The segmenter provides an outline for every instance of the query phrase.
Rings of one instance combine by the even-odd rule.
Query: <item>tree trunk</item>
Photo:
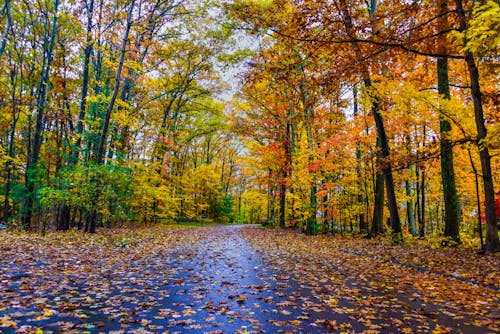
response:
[[[377,168],[382,171],[384,178],[387,195],[388,205],[389,209],[393,243],[397,244],[403,242],[401,224],[398,211],[398,207],[394,188],[394,184],[391,164],[388,159],[390,152],[388,141],[382,117],[379,111],[379,103],[377,95],[372,92],[373,87],[368,66],[364,63],[361,63],[361,73],[364,84],[370,96],[373,100],[371,109],[375,122],[378,139],[380,142],[381,153],[382,159],[377,159]],[[356,35],[353,29],[352,18],[348,11],[346,1],[340,1],[343,7],[344,23],[348,34],[356,39]],[[355,39],[351,43],[358,58],[361,59],[362,55],[361,48]]]
[[[121,74],[125,58],[126,49],[128,41],[129,34],[132,23],[132,14],[135,2],[135,0],[131,0],[128,11],[127,16],[126,30],[125,31],[122,42],[119,61],[115,76],[115,81],[113,93],[107,108],[98,146],[96,160],[97,164],[102,164],[104,160],[105,145],[110,121],[111,113],[114,107],[115,102],[119,92],[121,79]]]
[[[384,175],[377,173],[375,177],[374,202],[373,212],[372,223],[371,229],[369,237],[374,237],[380,234],[385,234],[384,221]]]
[[[419,217],[420,215],[419,223],[420,221],[419,232],[419,237],[424,239],[426,231],[425,224],[426,226],[425,215],[425,205],[425,183],[426,179],[424,170],[421,173],[421,180],[420,185],[421,189],[420,208]]]
[[[132,24],[132,14],[135,2],[135,0],[132,0],[128,10],[126,27],[122,41],[119,61],[115,76],[115,82],[112,96],[107,108],[103,125],[97,150],[96,159],[97,165],[102,165],[104,162],[105,145],[112,111],[119,91],[121,78],[121,72],[123,67],[130,29]],[[93,176],[90,181],[96,186],[96,192],[93,197],[86,223],[86,232],[92,233],[96,233],[97,220],[98,216],[97,211],[97,205],[100,199],[101,190],[100,189],[100,179]]]
[[[312,112],[304,80],[302,78],[301,85],[301,99],[304,110],[305,123],[307,142],[307,146],[309,153],[308,161],[311,163],[313,160],[312,154],[315,150],[313,136],[313,132],[311,118],[311,112]],[[309,169],[309,174],[313,177],[310,185],[309,206],[310,211],[307,218],[306,223],[306,235],[312,235],[317,234],[317,228],[316,226],[317,222],[316,218],[317,204],[316,194],[317,190],[316,183],[315,172]],[[299,63],[298,68],[301,73],[305,75],[304,69],[301,63]]]
[[[487,135],[487,130],[485,123],[482,102],[482,96],[479,81],[479,72],[472,53],[469,51],[465,51],[465,60],[467,64],[470,79],[476,127],[478,135],[477,139],[479,144],[479,151],[481,164],[483,184],[485,199],[486,236],[485,250],[492,252],[500,250],[500,241],[498,235],[498,227],[496,219],[494,191],[494,187],[491,168],[491,157],[488,148],[483,142]],[[461,0],[455,0],[457,14],[460,21],[460,31],[465,31],[467,28],[466,15]]]
[[[268,170],[267,195],[267,214],[266,221],[267,221],[266,225],[268,226],[273,224],[272,219],[274,219],[272,212],[273,208],[272,195],[272,172],[270,168]]]
[[[460,242],[459,230],[458,201],[455,180],[452,142],[450,137],[451,133],[451,125],[444,115],[440,114],[440,135],[441,133],[440,146],[441,176],[445,208],[444,213],[445,227],[444,236],[449,238],[456,243]],[[437,58],[438,93],[445,99],[449,101],[450,97],[448,69],[448,59],[445,57]],[[448,4],[447,0],[438,0],[440,18],[438,20],[440,30],[444,31],[448,25],[448,20],[447,16],[442,14],[448,12]],[[440,44],[440,53],[445,55],[447,51],[445,46],[446,40],[439,40]]]
[[[358,145],[356,148],[356,159],[357,163],[356,168],[357,179],[361,181],[362,177],[361,172],[361,156],[362,152]],[[359,225],[360,233],[368,233],[368,224],[365,218],[364,213],[359,213],[358,216]],[[355,118],[358,114],[357,90],[357,88],[355,84],[353,87],[353,115]],[[364,206],[363,205],[362,187],[363,187],[362,183],[363,182],[358,182],[358,189],[357,202],[360,207]]]
[[[376,125],[378,137],[380,140],[380,144],[382,151],[382,159],[377,159],[378,164],[383,164],[376,167],[381,169],[383,173],[386,189],[391,225],[392,239],[394,243],[398,244],[403,242],[402,230],[398,210],[398,206],[395,193],[392,168],[387,158],[389,157],[390,151],[383,121],[378,109],[378,99],[376,96],[372,104],[372,111]],[[369,77],[365,77],[364,81],[367,88],[372,86],[371,81]]]
[[[71,164],[75,164],[78,160],[79,151],[81,146],[83,131],[83,123],[85,118],[86,110],[86,104],[88,91],[89,81],[89,68],[90,58],[92,51],[93,47],[92,36],[92,22],[94,6],[94,0],[90,0],[90,4],[86,2],[87,12],[87,26],[85,46],[83,65],[82,76],[82,87],[80,103],[80,108],[77,126],[77,132],[76,130],[77,139],[70,161]]]
[[[7,172],[5,183],[5,193],[4,210],[4,214],[3,218],[6,223],[9,220],[11,215],[10,200],[11,185],[12,179],[13,160],[15,157],[14,143],[16,131],[17,121],[19,120],[18,105],[16,101],[16,82],[15,78],[17,74],[16,70],[12,68],[10,75],[11,84],[12,88],[11,100],[12,106],[12,121],[9,134],[8,155],[11,159],[6,161],[4,167]],[[23,88],[22,79],[22,75],[21,73],[19,92],[20,92],[19,101],[21,101],[22,92]]]
[[[5,14],[7,18],[5,29],[3,33],[2,40],[0,44],[0,57],[2,56],[5,50],[8,38],[8,35],[11,29],[12,25],[11,7],[11,3],[10,0],[5,0],[3,10],[5,10]]]
[[[280,184],[280,216],[279,225],[282,229],[283,228],[285,227],[286,213],[286,183],[285,185],[286,180],[282,180]]]
[[[44,122],[44,111],[46,103],[47,87],[49,80],[54,47],[57,36],[58,12],[59,0],[55,0],[54,5],[54,13],[52,23],[52,28],[49,40],[44,40],[44,61],[41,78],[36,93],[37,105],[37,112],[32,147],[28,155],[26,168],[27,178],[27,185],[24,212],[22,223],[24,229],[30,229],[32,214],[36,192],[35,186],[35,178],[29,173],[34,173],[39,159],[40,150],[43,137]]]
[[[414,204],[415,204],[414,197],[412,181],[412,174],[413,176],[415,170],[415,166],[414,165],[410,165],[408,169],[410,175],[406,181],[406,193],[408,198],[407,203],[407,212],[409,232],[415,237],[417,234],[417,230],[416,226]]]
[[[58,210],[57,223],[56,229],[58,230],[65,231],[69,229],[71,216],[70,217],[71,208],[66,203],[62,203],[64,204],[61,204]]]
[[[478,225],[477,230],[479,234],[481,250],[484,250],[483,232],[482,229],[482,220],[481,222],[482,214],[480,197],[479,182],[479,177],[478,172],[473,160],[470,148],[467,148],[470,162],[475,178],[475,191],[476,195],[477,211],[477,223]]]
[[[445,208],[444,213],[445,226],[444,235],[452,239],[456,243],[460,242],[459,230],[458,201],[455,180],[453,156],[452,143],[449,137],[451,132],[451,123],[442,115],[440,115],[440,131],[441,135],[440,146],[441,176]],[[437,60],[438,74],[438,85],[439,93],[442,94],[444,99],[450,99],[449,85],[448,80],[448,60],[445,58],[440,58]]]

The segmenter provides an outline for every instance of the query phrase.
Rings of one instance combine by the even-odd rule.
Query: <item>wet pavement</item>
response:
[[[134,269],[124,271],[118,266],[115,272],[105,271],[97,277],[90,275],[87,279],[69,274],[63,285],[49,277],[40,277],[34,285],[44,286],[43,290],[35,287],[23,290],[24,278],[31,276],[31,272],[20,269],[19,273],[10,276],[11,280],[18,281],[9,285],[7,292],[15,292],[22,305],[15,309],[0,310],[0,317],[7,316],[18,323],[17,328],[2,328],[1,333],[32,332],[41,327],[44,333],[86,332],[91,333],[111,332],[172,333],[180,332],[199,333],[277,333],[281,332],[312,333],[330,332],[327,320],[351,322],[353,328],[364,328],[344,315],[331,313],[308,289],[303,289],[299,282],[291,280],[288,274],[266,267],[260,253],[250,247],[240,233],[240,229],[257,228],[250,226],[219,226],[211,228],[204,238],[195,243],[188,242],[173,250],[166,257],[153,256],[149,259],[147,254],[128,265]],[[36,300],[30,307],[26,307],[23,298]],[[49,264],[41,261],[35,265],[42,267]]]
[[[179,242],[176,248],[131,257],[125,265],[117,265],[99,272],[89,270],[89,277],[75,276],[68,272],[63,284],[57,277],[38,277],[28,290],[25,281],[32,274],[19,267],[17,273],[12,273],[3,298],[17,297],[21,302],[10,302],[8,309],[0,309],[0,316],[17,322],[17,328],[0,328],[1,333],[33,332],[40,328],[46,333],[91,333],[112,332],[121,333],[296,333],[359,333],[364,331],[368,333],[429,332],[436,329],[437,320],[463,333],[489,332],[475,327],[463,326],[463,317],[456,320],[450,315],[443,315],[438,307],[428,304],[420,314],[413,309],[419,305],[411,295],[417,290],[410,285],[406,291],[371,289],[360,268],[344,264],[342,259],[316,258],[314,263],[309,261],[312,253],[290,254],[286,247],[275,252],[259,247],[261,242],[270,247],[286,246],[264,240],[267,234],[255,226],[218,226],[203,229],[203,236],[194,241]],[[126,249],[117,249],[125,257],[129,256]],[[33,300],[29,303],[22,303],[23,298]],[[39,266],[50,265],[40,260]],[[352,259],[359,257],[351,254]]]

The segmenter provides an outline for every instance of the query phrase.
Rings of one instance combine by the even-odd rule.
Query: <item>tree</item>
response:
[[[11,5],[11,1],[9,0],[5,0],[4,4],[0,12],[2,17],[6,17],[5,29],[4,29],[2,38],[0,44],[0,57],[2,56],[5,50],[7,43],[8,38],[8,34],[11,32],[12,24]]]
[[[487,129],[485,125],[482,96],[479,79],[479,71],[474,56],[470,50],[466,49],[464,53],[470,80],[472,98],[474,107],[474,113],[480,151],[480,155],[485,202],[486,230],[486,242],[485,247],[487,251],[494,252],[500,249],[500,243],[498,235],[498,225],[496,219],[494,189],[491,167],[491,158],[488,147],[483,143],[487,136]],[[459,26],[460,32],[465,32],[468,27],[466,14],[461,0],[455,0],[457,14],[460,22]],[[467,40],[465,39],[463,44],[467,45]]]
[[[23,220],[23,225],[25,229],[29,229],[31,221],[36,189],[35,178],[33,175],[36,171],[38,161],[40,156],[40,152],[43,136],[43,129],[45,125],[44,118],[44,114],[46,106],[47,92],[52,64],[54,47],[56,42],[57,35],[58,19],[59,0],[54,0],[52,11],[52,22],[49,30],[44,31],[42,43],[42,54],[43,56],[41,77],[36,90],[36,110],[37,108],[35,127],[30,150],[27,156],[26,179],[27,186]],[[49,20],[48,14],[45,20]]]
[[[460,242],[459,227],[459,219],[458,214],[459,212],[454,170],[452,141],[450,137],[451,133],[451,125],[444,115],[440,114],[440,132],[441,136],[440,145],[441,153],[440,153],[443,194],[445,206],[445,224],[444,235],[450,238],[455,242]],[[438,93],[442,95],[444,99],[450,100],[450,94],[448,70],[448,58],[446,56],[437,58]],[[446,14],[448,10],[448,2],[445,0],[439,0],[438,5],[439,17],[438,22],[441,31],[448,29],[448,20]],[[447,54],[446,46],[446,42],[441,36],[440,45],[440,53],[444,55]]]
[[[84,49],[84,56],[82,68],[82,77],[81,94],[79,112],[77,124],[76,135],[77,137],[75,145],[73,149],[71,163],[75,164],[78,159],[79,151],[81,147],[84,125],[88,92],[89,82],[89,76],[90,58],[93,48],[92,28],[93,24],[94,4],[94,0],[85,0],[85,6],[87,17],[86,35]]]

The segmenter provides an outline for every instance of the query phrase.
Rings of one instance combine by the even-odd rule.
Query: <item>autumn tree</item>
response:
[[[227,35],[216,22],[213,11],[208,10],[210,2],[164,1],[124,1],[90,0],[74,5],[50,1],[37,2],[12,0],[1,6],[0,23],[8,29],[1,36],[2,50],[0,60],[4,70],[0,74],[2,104],[1,130],[3,138],[1,148],[3,211],[4,219],[15,225],[20,218],[27,228],[55,228],[64,230],[76,225],[91,232],[103,224],[111,225],[123,220],[153,221],[158,217],[173,219],[179,214],[177,194],[183,193],[180,178],[184,171],[200,165],[200,158],[222,178],[215,194],[207,194],[214,208],[221,207],[224,196],[233,197],[231,177],[226,168],[235,155],[219,154],[218,145],[227,146],[232,153],[234,143],[223,126],[225,103],[216,98],[222,89],[217,57],[222,52]],[[175,168],[168,167],[170,154],[177,155]],[[146,207],[137,204],[146,199],[150,190],[152,199]],[[161,126],[161,112],[166,109],[165,126]],[[164,144],[160,151],[150,143],[155,141]],[[166,190],[166,198],[161,198],[160,190]],[[142,185],[146,191],[137,191]]]
[[[473,133],[456,130],[468,127],[468,120],[458,115],[457,111],[467,107],[468,97],[463,89],[475,79],[464,77],[460,62],[465,59],[471,73],[475,73],[469,48],[496,49],[484,37],[495,37],[495,14],[496,6],[490,2],[477,6],[471,19],[459,10],[461,2],[440,1],[429,3],[404,3],[392,1],[372,1],[354,6],[343,1],[306,3],[237,1],[227,7],[234,26],[257,36],[270,36],[265,39],[305,57],[298,62],[315,81],[320,90],[318,101],[328,98],[327,83],[339,83],[340,87],[358,85],[361,80],[364,84],[359,93],[364,102],[361,109],[368,108],[374,118],[379,148],[368,154],[378,155],[378,170],[382,172],[373,184],[374,198],[373,232],[383,228],[384,194],[381,190],[385,183],[393,231],[396,241],[401,230],[399,222],[400,204],[396,199],[396,193],[406,201],[407,219],[411,232],[415,233],[415,218],[418,218],[420,237],[441,231],[444,236],[458,242],[463,228],[458,221],[466,218],[458,212],[466,203],[466,195],[463,188],[458,189],[455,176],[454,152],[459,144],[478,142]],[[255,73],[267,70],[270,76],[290,78],[280,83],[285,87],[292,81],[299,82],[303,76],[293,70],[289,58],[281,56],[275,66],[249,69]],[[476,123],[486,117],[479,113],[479,89],[473,89]],[[265,54],[268,45],[262,45],[257,65],[272,61],[272,56]],[[493,146],[479,142],[487,182],[489,176],[484,150]],[[459,45],[462,41],[463,51],[449,42],[449,32],[458,29],[463,33],[453,35]],[[412,95],[405,101],[396,98],[386,87]],[[335,136],[334,132],[326,132],[326,136],[319,139],[318,145],[322,146],[329,136]],[[340,151],[339,147],[329,146],[323,153]],[[359,161],[364,154],[353,146],[354,153]],[[437,75],[427,70],[437,62]],[[438,157],[442,167],[437,171],[433,163]],[[491,143],[490,136],[478,130],[480,141],[486,135]],[[439,187],[433,182],[439,173],[441,177]],[[404,118],[399,113],[405,109],[409,117]],[[367,125],[367,135],[373,130],[373,125]],[[295,178],[290,189],[301,180]],[[323,174],[320,182],[328,184]],[[406,184],[403,189],[398,187],[399,182]],[[328,197],[332,192],[320,191]],[[486,64],[489,58],[480,58]],[[475,40],[467,46],[467,40]],[[406,170],[404,182],[402,170]],[[338,193],[333,197],[346,195]]]
[[[486,251],[496,252],[500,248],[500,243],[498,233],[498,226],[495,208],[494,187],[491,166],[491,157],[488,146],[484,142],[487,137],[487,131],[484,113],[479,70],[469,44],[469,49],[465,48],[463,50],[469,74],[470,86],[474,109],[474,114],[477,132],[481,164],[484,196],[485,198],[485,210],[487,231],[486,238]],[[468,42],[467,36],[468,22],[469,19],[466,14],[462,0],[455,0],[456,12],[459,22],[459,31],[464,33],[463,41],[466,47]],[[493,5],[491,10],[498,13],[498,8]],[[490,20],[485,20],[484,25],[488,26]]]

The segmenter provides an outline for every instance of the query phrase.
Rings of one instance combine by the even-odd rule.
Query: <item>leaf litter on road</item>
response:
[[[308,237],[290,230],[271,230],[248,226],[218,226],[192,229],[150,228],[127,230],[105,230],[95,235],[75,233],[50,233],[45,236],[33,234],[0,234],[0,247],[3,256],[0,260],[0,330],[7,333],[71,332],[160,333],[190,332],[199,333],[306,333],[310,332],[381,333],[392,332],[415,333],[436,332],[493,333],[499,330],[499,306],[498,257],[494,255],[479,256],[456,249],[436,250],[419,245],[393,247],[381,241],[325,236]]]

